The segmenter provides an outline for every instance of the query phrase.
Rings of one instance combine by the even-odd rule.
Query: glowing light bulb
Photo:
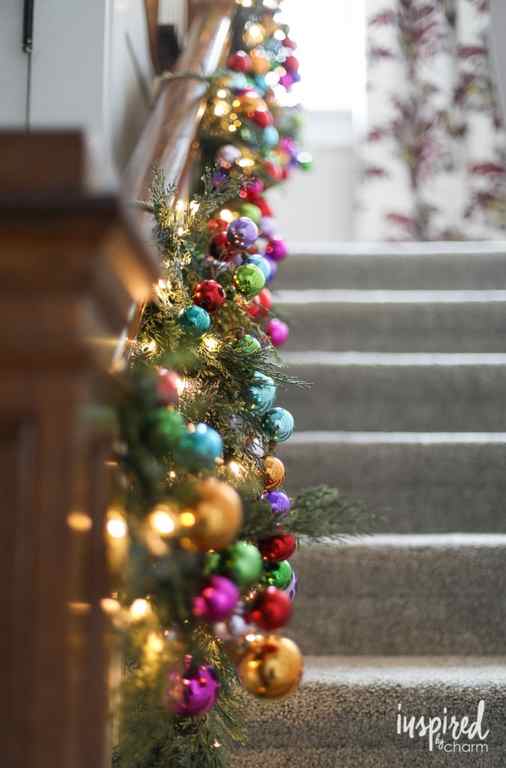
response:
[[[220,346],[220,342],[215,336],[209,335],[204,337],[203,344],[209,352],[214,352],[218,350]]]
[[[158,504],[149,516],[148,520],[151,527],[162,537],[170,536],[176,531],[176,521],[174,512],[168,504]]]
[[[109,615],[113,615],[118,613],[121,609],[120,603],[116,600],[112,598],[103,598],[100,602],[101,607],[104,612]]]
[[[228,93],[225,89],[219,89],[217,92],[217,97],[221,99],[225,99],[227,97]]]
[[[258,23],[252,23],[248,25],[243,37],[244,40],[248,46],[253,47],[259,45],[264,41],[265,37],[265,31],[262,25]]]
[[[222,209],[219,214],[219,218],[220,218],[228,223],[232,222],[234,220],[235,216],[233,212],[231,210],[227,209]]]
[[[250,158],[242,158],[237,161],[237,164],[242,168],[248,168],[254,166],[254,162],[255,161]]]
[[[230,111],[230,105],[225,101],[220,100],[216,102],[214,108],[214,112],[215,116],[220,117],[227,115]]]
[[[185,511],[180,514],[179,521],[182,527],[189,528],[194,526],[196,522],[195,515],[189,511]]]
[[[162,637],[155,632],[151,632],[148,636],[146,642],[145,650],[148,655],[155,656],[162,652],[164,648],[164,642]]]
[[[113,509],[108,511],[108,519],[106,525],[106,529],[109,536],[114,539],[121,539],[127,537],[128,530],[126,522],[123,516],[116,510]]]
[[[67,523],[70,528],[75,531],[80,533],[89,531],[92,527],[92,518],[87,514],[83,512],[79,511],[75,511],[70,513],[67,517]]]
[[[151,613],[151,608],[147,600],[141,598],[137,598],[131,605],[129,609],[130,617],[132,621],[139,621],[147,617]]]
[[[241,478],[244,474],[244,466],[238,462],[233,460],[228,463],[227,467],[231,474],[237,479]]]

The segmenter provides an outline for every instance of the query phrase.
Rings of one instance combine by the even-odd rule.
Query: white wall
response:
[[[18,0],[1,0],[0,7],[0,126],[16,127],[24,125],[26,121],[26,115],[29,57],[22,50],[22,3]]]

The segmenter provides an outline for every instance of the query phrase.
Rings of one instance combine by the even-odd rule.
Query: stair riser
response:
[[[286,466],[288,491],[293,494],[308,487],[323,484],[338,487],[341,492],[363,499],[368,505],[371,515],[371,532],[387,531],[399,533],[464,532],[506,532],[506,518],[504,511],[506,492],[506,444],[476,444],[471,443],[459,444],[351,444],[347,442],[311,442],[301,445],[295,438],[279,447],[279,454]]]
[[[318,289],[339,288],[343,289],[440,290],[469,290],[506,288],[506,254],[435,254],[429,252],[418,255],[394,254],[333,254],[329,255],[309,254],[300,255],[290,254],[280,273],[280,285],[286,289]]]
[[[506,302],[418,303],[367,303],[356,301],[315,303],[278,303],[276,307],[281,317],[287,321],[290,327],[290,336],[286,347],[287,351],[313,350],[338,351],[399,352],[407,353],[430,352],[454,353],[459,352],[504,352],[506,333]]]
[[[506,587],[506,547],[480,546],[369,546],[365,544],[352,546],[319,545],[301,548],[293,562],[300,584],[290,635],[296,639],[304,653],[324,655],[342,654],[361,655],[458,655],[501,654],[506,650],[506,605],[503,597]]]
[[[506,365],[474,366],[436,365],[432,366],[316,365],[292,365],[288,369],[289,374],[299,379],[312,382],[311,391],[291,387],[280,396],[281,403],[293,413],[298,430],[405,431],[506,431]]]

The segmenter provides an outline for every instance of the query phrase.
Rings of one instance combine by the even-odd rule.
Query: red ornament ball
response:
[[[240,50],[228,57],[227,63],[227,67],[232,70],[244,73],[248,72],[251,69],[252,63],[250,56],[244,51]]]
[[[230,259],[233,255],[227,235],[226,230],[222,230],[213,236],[209,245],[209,253],[213,258],[224,261]]]
[[[246,615],[246,621],[267,630],[274,630],[282,627],[287,624],[291,617],[293,609],[293,604],[289,597],[285,592],[274,587],[269,587],[260,593],[249,610]]]
[[[286,59],[283,65],[289,73],[297,72],[299,68],[299,60],[293,55],[289,55]]]
[[[270,562],[277,562],[289,559],[294,553],[296,549],[296,539],[292,534],[284,533],[275,535],[258,543],[258,547],[264,559]]]
[[[247,310],[249,315],[254,319],[266,316],[272,307],[272,294],[268,288],[264,288],[254,298],[250,303]]]
[[[217,311],[222,306],[226,299],[225,291],[219,282],[209,279],[201,282],[196,285],[193,292],[193,302],[210,313]]]
[[[228,228],[228,222],[223,219],[219,218],[210,218],[207,224],[208,231],[213,234],[215,234],[224,231]]]
[[[165,406],[176,404],[178,399],[178,391],[177,387],[179,383],[179,378],[177,374],[164,368],[159,368],[156,384],[156,390],[158,399],[161,404]]]
[[[254,202],[257,207],[259,207],[263,217],[273,217],[273,210],[264,197],[257,197]]]
[[[255,110],[251,115],[251,119],[259,126],[262,128],[265,128],[273,124],[273,118],[270,112],[263,110]]]
[[[281,167],[277,164],[271,161],[266,161],[264,164],[264,169],[268,176],[272,179],[277,182],[281,181],[282,177],[282,171]]]

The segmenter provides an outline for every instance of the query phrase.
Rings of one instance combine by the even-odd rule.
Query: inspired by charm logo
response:
[[[419,716],[405,714],[402,709],[402,704],[398,703],[397,726],[397,732],[399,736],[408,735],[410,739],[426,739],[429,751],[439,750],[448,753],[486,753],[490,750],[486,741],[491,731],[484,726],[485,712],[485,700],[480,700],[477,707],[476,717],[470,716],[457,717],[449,712],[445,706],[441,716],[429,717],[425,715]]]

